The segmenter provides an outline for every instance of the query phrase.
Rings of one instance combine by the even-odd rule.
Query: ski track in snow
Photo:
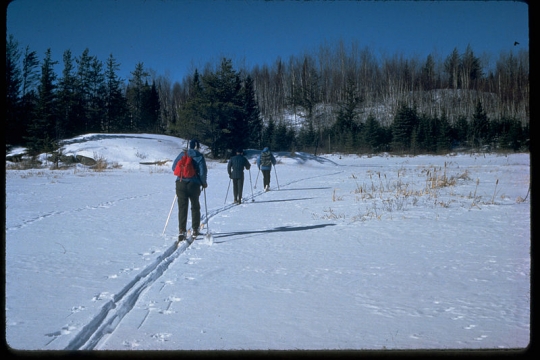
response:
[[[161,277],[171,264],[191,245],[183,241],[178,247],[175,242],[153,262],[131,280],[119,293],[114,295],[87,324],[83,326],[81,331],[70,341],[65,350],[92,350],[98,348],[102,339],[112,334],[125,316],[133,309],[144,290],[153,285]],[[118,202],[133,199],[138,197],[129,197],[103,203],[93,207],[83,207],[75,210],[49,213],[28,221],[23,224],[13,227],[9,230],[17,229],[51,216],[60,215],[70,212],[75,212],[113,206]],[[209,219],[236,206],[236,204],[229,204],[209,212],[207,217],[202,213],[201,224],[208,224]],[[277,187],[286,187],[292,184],[309,180],[343,173],[345,171],[338,171],[292,181]],[[46,335],[54,338],[47,345],[51,343],[59,336],[71,333],[71,329],[64,329]],[[243,201],[248,201],[265,193],[263,189],[246,198]],[[165,341],[161,338],[168,334],[155,334],[159,341]],[[146,194],[139,197],[145,197],[152,196],[152,194]],[[147,319],[145,317],[139,327]],[[102,298],[100,293],[96,298]],[[171,303],[178,300],[171,299]]]
[[[72,213],[77,213],[90,210],[94,210],[102,208],[109,208],[114,206],[118,203],[125,201],[151,197],[155,195],[155,193],[148,194],[137,196],[133,196],[117,199],[113,201],[108,201],[92,206],[86,206],[71,210],[58,211],[54,211],[44,214],[38,216],[27,220],[20,224],[6,228],[6,232],[20,229],[33,224],[37,222],[51,217],[64,215]]]

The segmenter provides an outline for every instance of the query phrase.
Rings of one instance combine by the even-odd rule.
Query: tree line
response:
[[[443,60],[429,54],[425,61],[397,56],[378,58],[367,48],[361,49],[353,44],[348,50],[341,41],[334,47],[324,45],[316,52],[292,57],[286,62],[278,58],[273,64],[235,69],[232,59],[222,58],[218,64],[207,64],[178,82],[150,72],[139,62],[126,82],[118,77],[119,65],[111,54],[104,63],[90,54],[88,48],[77,58],[68,50],[63,53],[63,70],[59,77],[55,72],[50,48],[42,61],[27,46],[23,52],[11,34],[6,41],[6,144],[26,146],[30,155],[53,151],[59,147],[61,140],[87,133],[158,133],[188,138],[195,137],[209,146],[214,157],[223,159],[231,149],[270,147],[274,150],[321,152],[368,152],[391,151],[406,153],[444,153],[457,147],[528,150],[529,128],[529,74],[528,51],[502,53],[492,69],[486,69],[484,61],[475,55],[469,45],[462,55],[456,49]]]

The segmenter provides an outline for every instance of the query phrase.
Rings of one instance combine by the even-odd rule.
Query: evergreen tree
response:
[[[6,43],[6,112],[4,129],[5,133],[5,144],[16,144],[21,142],[22,138],[22,130],[18,125],[18,118],[20,113],[21,101],[20,93],[22,81],[21,71],[19,67],[19,63],[21,56],[18,46],[18,42],[14,39],[13,35],[10,35]]]
[[[56,75],[53,68],[57,62],[53,61],[51,57],[51,50],[47,49],[41,68],[41,77],[38,89],[38,102],[35,117],[32,121],[29,127],[29,134],[27,138],[27,145],[29,154],[36,155],[42,152],[51,152],[56,150],[58,144],[55,130],[57,119],[57,101],[55,92],[56,86]]]
[[[143,122],[145,125],[145,131],[153,133],[162,133],[162,130],[160,126],[160,106],[159,97],[156,86],[154,80],[151,87],[147,86],[145,88],[146,90],[144,95],[146,104],[143,109]]]
[[[29,130],[31,122],[35,119],[38,100],[37,92],[39,81],[39,60],[35,51],[31,51],[27,45],[23,58],[22,73],[22,87],[21,110],[19,114],[18,123],[21,130],[20,133],[23,139],[27,139],[29,135]]]
[[[104,101],[105,105],[105,112],[102,124],[102,129],[105,133],[112,132],[120,132],[124,131],[128,128],[127,103],[122,91],[122,82],[116,73],[119,69],[119,65],[111,54],[107,60],[105,74],[105,97]]]
[[[429,54],[424,65],[422,69],[421,76],[421,88],[428,91],[434,89],[436,86],[435,63],[431,54]]]
[[[89,132],[102,132],[102,122],[106,115],[105,98],[106,91],[105,80],[103,69],[103,63],[94,56],[91,59],[89,77],[89,88],[90,92],[89,97],[87,117],[88,121],[87,130]]]
[[[60,138],[70,137],[78,134],[79,129],[77,129],[71,119],[76,119],[81,110],[79,107],[80,104],[77,99],[77,79],[74,73],[74,60],[70,50],[66,50],[63,55],[63,61],[64,67],[61,78],[58,83],[58,90],[57,94],[58,98],[58,115],[57,132]]]
[[[480,101],[477,102],[477,103],[475,112],[472,119],[470,131],[471,143],[476,147],[480,147],[484,145],[488,142],[489,120],[484,110]]]
[[[410,149],[413,132],[418,123],[418,118],[417,114],[416,109],[411,108],[404,104],[402,104],[399,108],[395,116],[392,124],[392,128],[393,146],[395,150],[400,151],[407,151]]]
[[[241,92],[241,83],[239,75],[233,68],[231,59],[223,58],[219,68],[216,72],[211,72],[204,74],[202,78],[205,103],[204,116],[207,122],[207,130],[209,137],[207,140],[211,147],[213,155],[217,158],[223,156],[227,153],[227,149],[233,149],[241,145],[242,141],[241,137],[246,135],[246,120],[242,113],[243,108]]]
[[[273,150],[275,144],[274,141],[276,137],[275,138],[276,130],[276,126],[275,122],[272,117],[270,117],[267,124],[264,128],[262,136],[262,143],[261,148],[268,147]]]
[[[466,145],[469,137],[469,124],[465,116],[459,116],[454,125],[452,129],[453,134],[452,138],[455,142],[461,146],[462,146]]]
[[[381,142],[381,128],[379,123],[376,119],[374,115],[370,113],[367,119],[364,127],[363,136],[363,142],[368,148],[370,152],[377,152],[380,150]]]
[[[129,81],[126,95],[129,112],[130,120],[129,130],[133,132],[143,131],[144,127],[143,118],[144,105],[146,104],[145,99],[145,86],[146,82],[145,80],[149,75],[144,69],[143,63],[137,63],[134,71],[131,73],[132,77]]]
[[[524,140],[524,133],[521,124],[518,120],[506,117],[503,117],[500,122],[501,124],[501,130],[499,136],[499,146],[504,149],[509,149],[517,151],[522,147]]]
[[[275,151],[286,151],[291,149],[292,140],[290,137],[291,133],[289,131],[285,122],[281,121],[277,124],[271,145],[271,149]]]
[[[210,125],[205,114],[206,108],[203,90],[198,70],[196,69],[190,82],[188,95],[186,101],[178,108],[177,120],[172,129],[172,133],[188,139],[197,138],[206,143],[211,137]]]
[[[261,148],[261,144],[263,124],[256,98],[252,78],[248,75],[245,80],[242,93],[243,97],[243,110],[247,125],[246,143],[244,146],[256,148]]]
[[[444,112],[439,120],[436,148],[438,153],[444,153],[451,150],[452,146],[451,137],[451,127],[447,117]]]
[[[448,56],[444,63],[444,68],[448,76],[448,80],[449,86],[453,89],[457,89],[459,86],[459,71],[460,59],[458,50],[455,47],[452,54]]]
[[[74,132],[80,134],[89,132],[90,125],[89,120],[90,116],[89,109],[91,101],[92,92],[91,87],[91,68],[92,58],[89,54],[89,50],[87,47],[83,52],[80,57],[76,59],[77,67],[76,77],[77,81],[77,114],[74,118],[69,121],[73,123]]]
[[[35,94],[38,86],[39,80],[39,62],[36,51],[31,51],[27,45],[25,52],[23,60],[22,83],[22,96],[23,98],[31,93]]]

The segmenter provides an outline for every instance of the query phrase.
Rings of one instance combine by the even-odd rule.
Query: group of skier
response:
[[[189,149],[182,151],[173,162],[172,169],[177,176],[175,182],[178,205],[178,211],[179,231],[178,242],[187,238],[187,220],[189,203],[191,203],[192,225],[192,238],[198,237],[201,219],[199,198],[202,190],[207,188],[207,169],[205,157],[200,151],[200,142],[193,138],[189,143]],[[233,184],[234,204],[240,204],[242,200],[243,187],[244,183],[244,170],[249,170],[251,166],[248,160],[243,154],[243,149],[236,149],[236,155],[232,156],[227,165],[227,169],[230,180]],[[258,157],[256,162],[259,169],[263,175],[263,185],[265,192],[270,189],[271,172],[272,166],[276,166],[276,159],[268,147],[265,147]],[[192,169],[185,169],[192,166]]]

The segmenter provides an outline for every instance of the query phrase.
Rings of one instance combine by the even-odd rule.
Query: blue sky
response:
[[[528,6],[525,2],[500,1],[326,1],[186,0],[15,0],[7,7],[7,34],[13,34],[22,49],[28,46],[43,60],[46,49],[51,48],[53,59],[60,63],[57,72],[61,74],[63,52],[68,49],[78,58],[87,47],[90,54],[105,62],[111,53],[120,64],[119,76],[128,79],[136,64],[142,62],[146,69],[152,69],[159,75],[166,75],[173,81],[180,81],[196,67],[201,68],[207,63],[217,64],[221,57],[231,58],[236,66],[272,65],[278,58],[287,60],[292,56],[299,56],[306,52],[315,53],[321,44],[333,45],[342,40],[348,46],[354,42],[361,48],[367,47],[377,56],[388,56],[402,54],[406,57],[418,57],[423,61],[430,53],[444,60],[456,47],[461,54],[469,43],[475,54],[494,62],[503,51],[529,50]]]

